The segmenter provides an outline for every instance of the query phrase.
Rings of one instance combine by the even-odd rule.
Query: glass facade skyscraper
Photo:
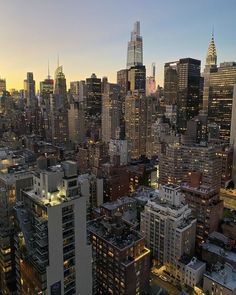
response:
[[[226,63],[221,63],[219,67],[210,71],[209,78],[209,82],[204,84],[204,93],[206,98],[208,115],[208,123],[216,123],[220,128],[220,139],[229,141],[230,137],[231,118],[232,112],[233,92],[234,86],[236,83],[236,62],[224,62]]]
[[[200,92],[200,69],[201,61],[195,59],[189,58],[179,59],[178,68],[178,84],[177,107],[177,130],[182,134],[186,129],[187,125],[187,121],[195,117],[199,112],[199,107],[201,103]]]
[[[135,22],[133,31],[131,33],[131,39],[128,43],[127,60],[127,68],[129,69],[131,67],[138,65],[143,65],[143,43],[142,38],[140,35],[140,22],[138,21],[136,22]]]

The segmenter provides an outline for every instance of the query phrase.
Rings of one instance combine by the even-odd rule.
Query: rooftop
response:
[[[215,191],[212,187],[204,185],[200,185],[199,187],[193,187],[191,186],[187,183],[182,183],[181,186],[181,188],[188,190],[193,191],[204,194],[207,193],[213,192]]]
[[[20,170],[22,171],[17,171],[13,173],[0,173],[0,179],[10,184],[10,183],[14,183],[16,180],[25,178],[32,177],[32,173],[30,171],[24,170]]]
[[[225,287],[230,290],[235,291],[236,289],[236,272],[230,264],[226,263],[225,265],[220,267],[218,266],[216,266],[216,270],[210,273],[208,273],[204,274],[204,277],[206,277]]]
[[[159,190],[155,190],[149,187],[140,187],[132,194],[133,198],[139,202],[143,203],[147,203],[149,200],[153,200],[159,196]]]
[[[198,258],[193,257],[189,263],[187,264],[187,268],[188,267],[194,270],[197,270],[201,268],[206,265],[206,263],[202,261],[197,259]]]
[[[235,253],[231,251],[226,250],[219,246],[209,242],[205,242],[202,246],[203,249],[208,251],[214,254],[219,255],[226,258],[227,259],[231,261],[236,263],[236,253]]]
[[[136,203],[136,200],[134,198],[126,196],[123,197],[116,200],[117,201],[109,202],[105,203],[100,206],[108,210],[114,210],[118,208],[123,205],[134,204]]]
[[[138,232],[133,229],[131,225],[124,221],[120,219],[119,221],[115,221],[114,218],[101,217],[101,218],[96,219],[88,223],[88,230],[95,235],[98,236],[107,242],[107,243],[121,251],[125,249],[130,247],[136,242],[143,239],[143,238]]]

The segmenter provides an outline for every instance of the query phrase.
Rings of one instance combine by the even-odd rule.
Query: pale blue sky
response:
[[[47,74],[47,61],[49,60],[52,75],[55,70],[58,52],[68,81],[84,79],[94,72],[99,76],[108,76],[110,81],[116,81],[116,71],[125,67],[126,63],[126,57],[127,45],[134,22],[139,19],[141,23],[141,32],[144,42],[144,62],[149,73],[152,61],[157,63],[157,81],[162,84],[164,63],[170,61],[184,57],[191,57],[200,59],[204,62],[213,24],[215,29],[215,37],[219,62],[236,60],[236,23],[235,19],[236,7],[236,0],[168,0],[164,1],[154,0],[89,0],[85,1],[77,0],[1,0],[0,7],[0,40],[1,44],[0,65],[0,75],[7,79],[8,88],[13,87],[22,88],[24,79],[27,71],[33,71],[38,86],[39,81],[45,78]]]

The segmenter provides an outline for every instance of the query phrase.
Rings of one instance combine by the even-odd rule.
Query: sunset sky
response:
[[[170,61],[185,57],[201,58],[203,66],[213,25],[218,56],[218,63],[224,61],[236,61],[236,28],[235,20],[236,0],[168,0],[164,1],[154,0],[52,0],[1,0],[0,7],[0,76],[7,79],[7,89],[14,88],[21,89],[27,72],[32,70],[38,87],[40,81],[46,78],[48,59],[50,63],[50,70],[53,77],[57,62],[58,53],[68,82],[74,80],[80,80],[90,76],[94,71],[99,77],[108,76],[109,81],[116,82],[116,71],[126,67],[126,59],[127,45],[134,22],[140,19],[144,46],[144,63],[149,74],[152,61],[157,63],[157,82],[162,85],[164,63]]]

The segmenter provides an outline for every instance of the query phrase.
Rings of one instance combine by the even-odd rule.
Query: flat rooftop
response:
[[[0,179],[6,182],[11,183],[15,182],[16,180],[30,177],[34,177],[33,176],[31,171],[24,170],[20,170],[22,171],[17,171],[13,173],[0,173]]]
[[[117,201],[109,202],[105,203],[100,206],[108,210],[114,210],[118,208],[123,205],[134,204],[136,203],[136,200],[134,198],[126,196],[123,197],[116,200]]]
[[[219,246],[209,242],[205,242],[202,246],[203,249],[208,251],[212,253],[223,257],[231,261],[236,263],[236,253],[231,251],[226,250]]]
[[[188,267],[194,270],[197,270],[201,268],[206,265],[206,263],[200,260],[196,259],[192,259],[187,265],[187,267]]]
[[[144,202],[145,203],[150,200],[153,200],[159,196],[159,190],[153,189],[149,187],[139,187],[132,195],[132,197],[136,200],[140,202]]]
[[[191,186],[187,183],[182,183],[181,186],[181,188],[191,191],[194,191],[198,193],[203,194],[214,192],[215,190],[209,186],[203,185],[198,186],[200,187],[193,187]]]
[[[225,287],[226,288],[231,290],[234,291],[236,290],[236,272],[230,265],[226,263],[225,266],[223,266],[219,269],[210,273],[208,273],[204,274],[204,277],[206,277]],[[232,294],[234,294],[233,292]]]
[[[118,224],[114,221],[114,219],[105,217],[101,217],[101,218],[96,219],[88,223],[88,231],[94,234],[107,242],[107,243],[121,251],[125,249],[126,248],[130,247],[136,242],[143,239],[143,237],[138,232],[133,229],[131,225],[121,220],[119,224]]]

